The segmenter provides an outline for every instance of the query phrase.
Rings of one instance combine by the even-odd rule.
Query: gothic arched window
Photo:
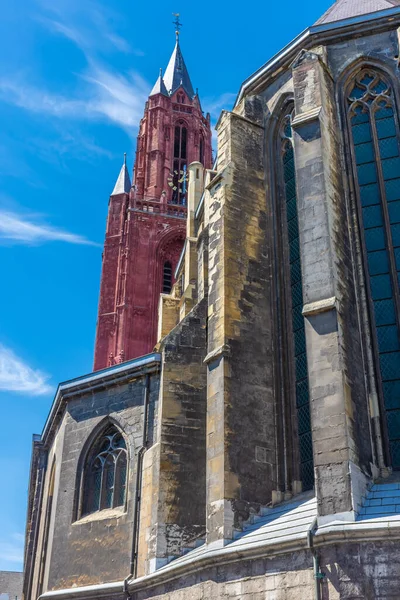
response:
[[[400,297],[399,292],[400,270],[400,173],[399,130],[393,89],[387,77],[374,68],[362,68],[347,87],[346,94],[349,127],[352,146],[353,168],[359,207],[358,211],[363,251],[364,270],[367,286],[372,339],[375,357],[378,389],[383,400],[386,415],[387,431],[392,467],[400,469]]]
[[[170,261],[166,261],[164,264],[163,269],[163,293],[169,294],[171,292],[172,286],[172,265]]]
[[[177,204],[186,205],[187,183],[187,139],[188,133],[184,121],[180,121],[175,125],[174,136],[174,158],[173,163],[172,186],[173,193],[172,196],[172,203]]]
[[[301,262],[297,205],[295,162],[292,138],[291,113],[288,113],[283,120],[279,137],[283,191],[282,204],[280,208],[280,219],[283,239],[286,247],[283,251],[283,268],[287,275],[283,277],[284,285],[284,313],[281,319],[283,326],[286,330],[286,358],[289,380],[290,396],[295,400],[298,428],[300,467],[300,475],[304,490],[312,489],[314,481],[313,457],[309,399],[309,389],[304,318],[302,314],[303,303]]]
[[[121,433],[113,424],[106,428],[93,445],[89,453],[84,472],[83,491],[83,505],[82,516],[101,510],[125,505],[127,470],[127,454],[125,441]]]

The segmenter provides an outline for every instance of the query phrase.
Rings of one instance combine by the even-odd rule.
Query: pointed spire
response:
[[[364,0],[361,2],[358,0],[338,0],[316,21],[315,25],[321,25],[369,14],[393,8],[393,7],[398,6],[398,0]]]
[[[123,193],[129,193],[131,188],[131,183],[129,174],[126,163],[126,153],[124,153],[124,162],[122,166],[117,180],[112,193],[111,196]]]
[[[176,44],[165,72],[164,79],[165,87],[170,95],[176,91],[181,85],[191,99],[193,98],[194,92],[189,75],[188,71],[185,64],[179,43],[179,32],[176,32]]]
[[[162,94],[166,96],[168,96],[168,92],[165,85],[162,74],[162,70],[160,67],[160,71],[159,76],[149,96],[153,96],[158,94]]]

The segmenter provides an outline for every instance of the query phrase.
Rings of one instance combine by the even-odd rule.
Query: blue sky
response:
[[[57,383],[91,371],[103,240],[108,199],[126,152],[132,165],[137,127],[145,100],[161,68],[165,68],[174,45],[173,12],[181,12],[182,27],[181,46],[194,88],[198,87],[204,110],[210,111],[214,124],[222,108],[230,109],[241,82],[325,11],[330,0],[318,2],[286,0],[285,5],[255,1],[247,13],[241,4],[225,0],[181,4],[178,0],[154,0],[150,3],[137,0],[24,0],[3,3],[0,24],[0,193],[0,256],[2,288],[0,299],[0,395],[3,429],[0,439],[0,569],[21,570],[32,434],[41,432]]]

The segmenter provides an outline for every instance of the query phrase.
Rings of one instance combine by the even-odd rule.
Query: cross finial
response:
[[[175,20],[173,23],[175,26],[175,31],[177,41],[180,33],[180,30],[182,26],[182,24],[179,19],[180,15],[180,13],[171,13],[175,16]]]

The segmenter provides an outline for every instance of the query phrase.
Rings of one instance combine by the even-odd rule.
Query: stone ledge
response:
[[[337,304],[335,295],[332,297],[328,298],[309,303],[304,305],[302,311],[302,315],[306,317],[329,311],[335,309]]]
[[[203,363],[207,364],[215,360],[221,356],[227,357],[231,356],[231,350],[229,345],[225,344],[224,344],[207,354],[203,362]]]
[[[322,108],[319,106],[302,114],[298,115],[295,116],[291,123],[294,128],[303,124],[306,123],[319,119]]]

